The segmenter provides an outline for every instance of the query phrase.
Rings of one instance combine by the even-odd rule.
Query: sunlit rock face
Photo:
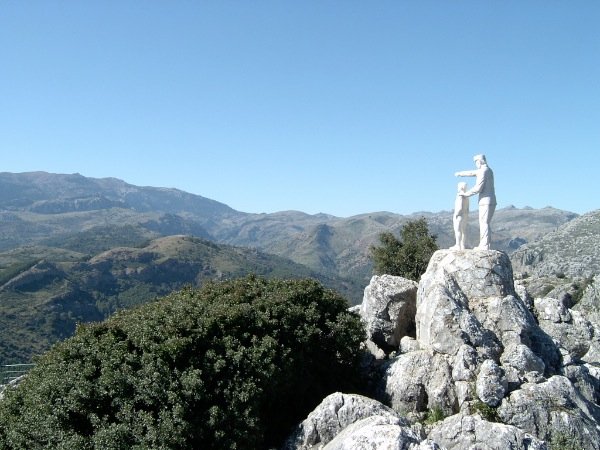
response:
[[[335,432],[330,433],[327,444],[294,448],[383,448],[428,448],[464,449],[469,448],[507,448],[548,449],[560,444],[600,450],[600,329],[598,325],[597,282],[592,280],[578,305],[569,304],[568,296],[535,298],[521,283],[515,291],[511,262],[506,254],[492,250],[440,250],[434,254],[417,287],[413,322],[408,312],[412,287],[408,280],[374,277],[366,291],[360,314],[367,325],[369,348],[381,351],[380,357],[371,366],[372,405],[379,405],[372,411],[356,406],[356,414],[344,412],[344,417],[355,416],[357,420],[333,420]],[[344,402],[344,408],[351,408],[352,401]],[[415,324],[413,335],[407,324]]]

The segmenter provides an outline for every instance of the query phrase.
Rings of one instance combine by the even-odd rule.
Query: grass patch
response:
[[[550,441],[550,450],[585,450],[578,438],[568,433],[564,432],[559,432],[557,431],[552,433]]]
[[[430,425],[434,424],[445,419],[446,415],[443,410],[440,406],[434,406],[434,407],[427,411],[424,421],[425,424]]]
[[[481,401],[476,401],[472,406],[474,412],[481,414],[482,418],[489,422],[498,422],[499,418],[497,413],[497,409]]]

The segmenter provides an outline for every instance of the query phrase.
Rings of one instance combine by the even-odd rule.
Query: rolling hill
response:
[[[54,342],[72,335],[77,323],[103,320],[118,310],[145,303],[188,285],[198,286],[209,280],[231,279],[251,274],[272,278],[315,278],[341,292],[355,288],[352,283],[318,274],[303,266],[281,257],[267,254],[257,250],[218,244],[196,237],[177,235],[154,239],[139,247],[117,247],[101,252],[90,258],[76,251],[59,252],[49,247],[27,247],[12,251],[12,258],[21,260],[1,279],[0,294],[0,363],[27,362],[33,355],[43,352]],[[10,257],[6,253],[2,253],[0,259]]]

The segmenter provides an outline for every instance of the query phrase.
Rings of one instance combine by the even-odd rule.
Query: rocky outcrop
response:
[[[595,331],[593,325],[584,316],[580,311],[575,311],[568,308],[562,301],[552,298],[543,298],[539,299],[535,299],[534,304],[538,321],[541,328],[544,332],[553,337],[563,357],[563,364],[568,364],[572,362],[580,362],[589,351],[592,345],[598,345],[598,340],[599,336],[595,336]],[[599,362],[594,359],[588,362]]]
[[[600,418],[598,406],[585,399],[570,380],[563,376],[554,376],[541,383],[525,383],[519,389],[512,392],[502,403],[498,409],[499,418],[505,423],[516,427],[526,432],[534,434],[539,438],[551,442],[556,439],[555,436],[570,436],[571,441],[586,449],[600,449],[600,433],[598,429],[598,422]]]
[[[442,421],[434,426],[429,435],[431,439],[442,447],[449,450],[476,449],[494,449],[503,450],[508,449],[547,450],[546,443],[514,426],[488,422],[479,415],[471,415],[457,414]]]
[[[423,438],[420,427],[411,427],[411,423],[392,409],[375,400],[360,395],[335,393],[328,396],[298,427],[286,443],[283,448],[287,450],[296,449],[300,450],[319,449],[346,449],[350,450],[379,448],[394,449],[437,449],[437,446]]]
[[[325,448],[368,448],[403,448],[494,449],[538,449],[571,448],[600,449],[600,329],[598,325],[598,284],[594,281],[587,286],[580,301],[574,307],[572,295],[566,292],[558,298],[532,296],[521,282],[515,288],[511,263],[506,254],[496,251],[462,251],[440,250],[434,254],[417,288],[413,338],[408,334],[406,311],[395,317],[391,312],[407,307],[408,280],[374,276],[367,290],[359,312],[367,324],[370,343],[395,349],[371,367],[374,384],[372,395],[382,406],[362,408],[353,421],[333,421]],[[312,415],[310,429],[317,429],[321,420]],[[315,442],[290,448],[316,448]],[[589,310],[594,319],[586,318]],[[432,416],[439,421],[432,425]]]
[[[428,440],[424,440],[409,428],[401,426],[397,420],[377,416],[373,416],[354,423],[345,429],[323,448],[325,450],[365,450],[378,449],[401,450],[407,449],[418,450],[435,450],[440,449],[438,445]]]
[[[597,328],[600,326],[600,275],[590,278],[585,281],[583,286],[579,286],[582,290],[581,299],[573,306],[573,310],[583,313],[588,320]]]
[[[556,231],[549,233],[537,241],[524,245],[511,255],[512,262],[516,272],[526,273],[531,276],[540,277],[554,275],[577,277],[588,277],[600,273],[600,247],[597,243],[600,232],[600,210],[595,210],[562,225]]]
[[[510,262],[505,254],[497,251],[455,251],[444,250],[434,253],[426,272],[421,279],[417,293],[416,340],[420,351],[402,354],[385,365],[378,397],[404,413],[424,413],[434,407],[441,408],[445,414],[454,414],[469,407],[469,402],[480,401],[492,407],[498,406],[509,389],[514,389],[528,379],[555,373],[560,367],[561,354],[551,338],[538,325],[535,318],[515,293]]]
[[[327,444],[335,438],[342,430],[355,423],[370,417],[377,417],[383,419],[388,423],[406,427],[410,426],[408,420],[402,418],[392,409],[375,400],[359,395],[335,393],[325,398],[322,402],[297,428],[286,444],[285,448],[292,449],[310,449]]]
[[[415,337],[415,326],[416,298],[418,283],[398,276],[383,275],[373,277],[369,285],[365,288],[363,301],[360,307],[360,315],[365,325],[368,339],[385,352],[389,352],[398,349],[401,340],[404,336]]]

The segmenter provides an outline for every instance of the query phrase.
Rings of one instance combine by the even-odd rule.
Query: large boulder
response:
[[[357,394],[345,394],[337,392],[330,395],[321,402],[296,429],[286,443],[284,449],[291,450],[309,449],[327,444],[344,429],[354,423],[369,417],[380,417],[400,426],[409,426],[408,421],[402,418],[390,408],[375,400]]]
[[[429,438],[447,450],[461,450],[465,449],[482,450],[547,450],[546,443],[523,431],[516,427],[487,421],[476,415],[456,414],[436,424],[429,433]]]
[[[441,250],[434,254],[426,273],[422,276],[417,293],[416,331],[416,345],[407,348],[420,349],[406,352],[384,364],[379,389],[380,398],[395,410],[411,419],[421,419],[434,408],[439,408],[447,415],[459,413],[469,414],[478,401],[490,408],[502,408],[506,422],[533,434],[539,429],[551,428],[556,419],[545,413],[552,409],[553,397],[574,399],[563,404],[563,412],[572,410],[578,418],[584,405],[589,411],[598,395],[600,372],[592,363],[583,365],[581,360],[591,352],[591,343],[596,339],[595,328],[579,313],[568,309],[559,301],[548,299],[534,299],[531,311],[515,293],[510,262],[504,253],[493,251],[457,251]],[[528,397],[523,393],[538,392],[546,401],[539,402],[539,413],[533,427],[516,419],[515,407],[527,411]],[[581,429],[589,429],[595,422],[595,414],[586,414],[577,423]],[[563,375],[561,384],[556,382],[555,375]],[[550,440],[548,432],[537,437]]]
[[[360,395],[350,394],[334,393],[325,398],[296,429],[283,446],[283,450],[309,450],[318,449],[339,450],[346,449],[350,450],[365,449],[395,449],[434,450],[440,448],[432,442],[426,440],[418,428],[412,428],[407,420],[403,418],[390,408],[375,400]]]
[[[453,356],[466,344],[476,351],[478,364],[488,359],[499,362],[506,348],[525,345],[539,358],[547,362],[544,368],[548,375],[555,374],[560,367],[560,354],[553,340],[539,327],[533,314],[515,293],[510,260],[504,253],[492,250],[484,251],[462,251],[440,250],[433,255],[426,272],[421,279],[417,295],[416,332],[419,346],[424,349],[429,348],[437,352]]]
[[[468,407],[469,402],[480,401],[492,407],[497,406],[508,392],[519,387],[523,382],[542,379],[558,372],[561,356],[553,340],[540,329],[533,315],[514,291],[510,261],[505,254],[495,251],[464,251],[440,250],[433,255],[427,270],[421,278],[417,292],[416,341],[413,345],[401,345],[402,354],[381,366],[381,377],[376,389],[380,399],[402,414],[407,414],[412,418],[422,417],[433,408],[440,408],[447,416]]]
[[[435,408],[439,408],[447,415],[456,412],[458,408],[457,398],[452,377],[452,371],[445,355],[428,350],[420,350],[398,356],[384,365],[378,392],[378,397],[383,401],[401,414],[414,418],[420,417],[426,412]]]
[[[498,358],[501,348],[499,338],[481,324],[486,317],[489,299],[500,299],[515,293],[510,262],[506,254],[496,251],[465,251],[439,250],[432,256],[426,272],[421,278],[417,295],[416,336],[421,348],[430,348],[438,352],[453,356],[464,343],[476,347],[484,359]],[[481,310],[479,315],[477,309]]]
[[[454,281],[458,289],[469,299],[496,297],[502,297],[515,294],[512,268],[509,257],[505,253],[493,250],[437,250],[431,258],[426,273],[421,279],[419,288],[426,291],[431,279],[442,283],[447,280],[446,274]]]
[[[330,442],[322,448],[325,450],[403,450],[407,449],[416,450],[438,450],[439,446],[430,441],[424,440],[414,431],[408,427],[404,426],[396,419],[388,417],[376,416],[372,416],[354,423],[346,428]]]
[[[372,277],[369,285],[365,288],[363,300],[360,309],[360,315],[364,322],[368,339],[386,352],[398,349],[401,339],[405,336],[415,337],[415,323],[417,283],[411,280],[396,276],[386,275]]]
[[[581,360],[588,352],[593,342],[598,340],[593,325],[578,311],[571,310],[560,300],[552,298],[542,298],[534,300],[534,305],[539,324],[542,330],[556,341],[563,355],[563,364]]]
[[[498,406],[503,398],[507,390],[507,382],[503,370],[492,360],[486,360],[481,366],[476,382],[476,389],[477,395],[482,402],[493,407]]]
[[[541,377],[545,372],[545,365],[544,360],[537,355],[527,346],[523,344],[509,344],[504,350],[501,356],[500,361],[505,373],[508,384],[514,387],[519,385],[527,379],[528,380],[534,377]]]

